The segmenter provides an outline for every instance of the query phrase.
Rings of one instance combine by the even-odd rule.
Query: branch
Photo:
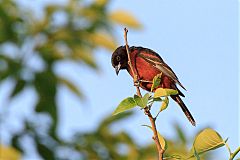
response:
[[[236,155],[240,152],[240,147],[238,147],[231,155],[229,159],[229,160],[233,160]]]
[[[150,111],[149,107],[146,106],[144,109],[145,114],[147,115],[151,123],[152,128],[154,136],[152,137],[156,144],[158,152],[158,160],[163,160],[163,157],[164,149],[162,149],[158,136],[158,133],[156,127],[155,120],[157,119],[153,118],[153,117]],[[126,47],[126,49],[128,57],[128,63],[130,67],[131,71],[133,75],[134,81],[134,85],[136,86],[137,94],[138,96],[142,98],[141,92],[140,92],[138,80],[138,76],[134,71],[130,57],[129,48],[127,39],[127,35],[128,31],[127,28],[124,28],[124,36]]]

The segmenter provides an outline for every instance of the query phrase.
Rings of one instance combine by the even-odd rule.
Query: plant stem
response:
[[[163,160],[163,155],[164,151],[161,146],[160,143],[158,136],[158,134],[155,122],[156,119],[154,118],[153,117],[150,111],[149,107],[146,106],[144,109],[145,114],[147,115],[151,123],[152,128],[154,136],[152,137],[156,144],[158,152],[158,160]],[[128,32],[127,28],[124,28],[124,36],[126,47],[126,49],[128,57],[128,63],[129,65],[134,78],[134,84],[138,81],[138,75],[134,72],[131,61],[130,56],[128,44],[127,37],[127,32]],[[136,86],[137,94],[140,97],[142,97],[139,87],[139,85],[135,85]]]
[[[240,147],[238,147],[230,156],[229,160],[233,160],[236,155],[240,152]]]
[[[230,155],[232,154],[231,150],[227,142],[226,143],[227,139],[225,142],[226,149],[227,148]]]

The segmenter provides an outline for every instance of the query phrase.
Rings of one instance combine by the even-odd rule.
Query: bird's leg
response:
[[[152,81],[144,80],[138,80],[141,82],[154,83]]]
[[[140,80],[139,80],[137,75],[134,75],[134,86],[139,87],[140,83]]]
[[[142,82],[149,83],[154,83],[151,81],[140,79],[136,76],[134,76],[134,86],[140,87],[139,86],[141,81]]]

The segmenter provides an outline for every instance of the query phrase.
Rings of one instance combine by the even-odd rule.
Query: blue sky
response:
[[[155,0],[151,1],[147,0],[134,0],[128,1],[116,0],[111,2],[109,10],[122,9],[127,10],[137,17],[144,27],[141,31],[136,31],[129,29],[128,40],[130,45],[148,47],[159,53],[166,63],[172,68],[179,78],[181,82],[187,89],[184,93],[186,97],[183,99],[195,118],[198,126],[192,127],[178,106],[172,100],[167,110],[161,113],[157,122],[157,126],[161,134],[166,137],[174,138],[174,130],[172,124],[177,123],[185,129],[187,136],[193,136],[201,129],[205,127],[212,127],[220,133],[224,139],[229,138],[228,142],[233,150],[240,144],[239,135],[239,104],[238,100],[239,96],[238,43],[238,5],[236,0],[163,0]],[[59,95],[60,112],[62,125],[59,131],[63,137],[70,137],[74,131],[84,131],[94,129],[102,118],[112,113],[121,100],[135,93],[135,89],[132,84],[132,80],[126,71],[121,71],[118,77],[111,65],[111,53],[103,49],[99,49],[96,53],[101,71],[97,72],[81,67],[72,66],[68,64],[63,67],[57,69],[58,72],[68,71],[65,76],[70,76],[78,85],[84,91],[87,98],[87,102],[80,102],[67,91]],[[151,132],[140,125],[150,123],[141,110],[135,109],[136,114],[132,118],[118,124],[113,129],[119,131],[125,129],[129,131],[131,135],[135,137],[139,144],[151,143]],[[115,32],[118,37],[119,46],[124,44],[123,35],[123,27],[115,27]],[[227,151],[225,148],[218,150],[219,159],[226,159]],[[44,3],[36,0],[31,5],[35,3]],[[30,99],[28,103],[33,103]]]
[[[188,91],[183,93],[187,96],[184,101],[193,114],[197,122],[197,127],[192,127],[178,106],[172,100],[168,109],[160,114],[157,124],[160,132],[166,137],[174,138],[174,133],[172,125],[177,122],[181,125],[189,136],[192,136],[202,128],[210,126],[219,132],[223,138],[229,138],[229,144],[233,150],[240,144],[239,137],[239,110],[238,99],[239,95],[238,90],[238,40],[237,1],[223,0],[203,0],[199,1],[185,0],[172,0],[150,1],[144,0],[140,2],[138,0],[126,1],[117,0],[112,2],[110,9],[113,10],[121,8],[130,11],[142,22],[144,29],[140,31],[129,30],[128,39],[130,45],[149,47],[159,53],[164,60],[170,65]],[[100,66],[102,68],[101,72],[96,75],[90,70],[83,68],[78,68],[72,72],[79,72],[80,77],[76,77],[75,81],[80,84],[90,101],[79,106],[78,102],[68,101],[68,95],[64,96],[63,128],[65,128],[62,134],[66,136],[69,134],[69,130],[92,130],[104,116],[112,113],[120,101],[128,96],[132,96],[135,92],[131,79],[126,71],[122,71],[117,77],[110,63],[111,55],[104,50],[100,50],[96,52]],[[149,143],[151,139],[151,133],[145,128],[140,126],[143,124],[149,124],[148,119],[143,115],[142,111],[135,109],[136,113],[133,118],[119,124],[114,129],[118,130],[127,129],[137,140],[140,144]],[[119,40],[119,46],[124,44],[122,26],[115,29]],[[219,157],[225,159],[228,151],[224,148],[218,151]],[[74,118],[68,117],[76,117],[79,121]],[[222,155],[220,152],[227,153]],[[81,85],[85,82],[85,86]]]

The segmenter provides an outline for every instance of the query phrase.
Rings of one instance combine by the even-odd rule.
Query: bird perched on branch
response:
[[[134,79],[134,74],[136,74],[138,78],[137,80],[141,88],[148,91],[151,91],[153,77],[154,78],[156,75],[161,74],[161,80],[160,85],[156,88],[164,88],[173,89],[178,91],[178,95],[171,95],[171,98],[178,103],[184,113],[193,126],[196,124],[194,119],[190,112],[180,97],[180,96],[185,97],[183,93],[177,88],[177,84],[183,88],[185,90],[186,90],[182,84],[180,82],[176,75],[173,71],[163,60],[157,53],[150,49],[141,47],[130,47],[129,50],[132,67],[134,73],[133,74],[129,64],[128,63],[128,57],[127,53],[126,46],[120,46],[113,52],[111,61],[112,65],[115,69],[117,76],[120,70],[125,70],[125,68]]]

